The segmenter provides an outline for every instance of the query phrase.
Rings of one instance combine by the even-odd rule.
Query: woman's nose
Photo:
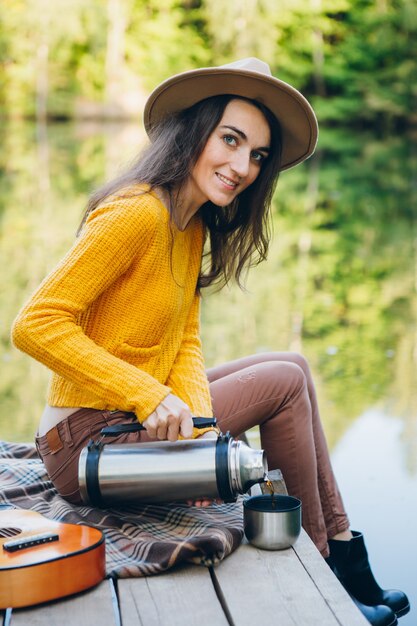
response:
[[[241,178],[243,178],[248,175],[249,171],[250,161],[250,155],[242,150],[243,151],[238,151],[234,153],[234,157],[230,164],[232,170]]]

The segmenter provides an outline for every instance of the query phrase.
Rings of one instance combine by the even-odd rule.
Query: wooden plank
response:
[[[342,624],[353,626],[352,622],[337,619],[293,549],[278,551],[270,551],[260,550],[248,544],[242,544],[240,548],[215,568],[215,575],[233,619],[235,626],[243,626],[279,624],[283,626],[334,626]],[[317,554],[321,561],[321,556]]]
[[[96,626],[103,623],[107,626],[120,626],[119,616],[114,614],[111,582],[105,579],[100,585],[90,590],[67,598],[30,608],[12,610],[10,626],[47,626],[65,624],[65,626]]]
[[[350,597],[326,563],[320,556],[314,544],[304,531],[293,548],[304,567],[316,585],[326,602],[341,624],[349,626],[369,626],[368,622],[353,602]]]
[[[173,570],[169,573],[143,578],[119,579],[118,584],[119,599],[123,626],[136,626],[140,624],[146,626],[200,626],[205,623],[214,626],[227,626],[228,623],[215,592],[208,569],[200,566],[190,565]]]

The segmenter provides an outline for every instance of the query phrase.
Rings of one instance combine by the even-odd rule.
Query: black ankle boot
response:
[[[394,612],[388,607],[384,605],[370,606],[365,605],[351,596],[352,600],[364,616],[372,626],[397,626],[398,622],[397,618]]]
[[[377,583],[371,570],[365,545],[363,535],[357,531],[352,531],[353,538],[349,541],[329,540],[330,556],[328,560],[329,564],[349,594],[361,603],[369,606],[384,605],[388,607],[399,617],[408,613],[410,606],[407,596],[400,590],[383,590]]]
[[[353,602],[372,626],[397,626],[398,622],[396,615],[389,607],[382,605],[369,606],[362,603],[351,594],[348,592]],[[330,557],[325,559],[330,568],[336,573]]]

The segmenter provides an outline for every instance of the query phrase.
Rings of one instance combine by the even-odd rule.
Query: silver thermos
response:
[[[157,503],[193,499],[201,497],[218,498],[226,502],[234,502],[239,494],[245,493],[252,485],[265,481],[267,470],[265,451],[252,449],[243,442],[232,438],[229,433],[219,435],[217,439],[197,439],[172,442],[166,441],[156,441],[141,443],[102,443],[105,436],[114,437],[123,433],[136,431],[143,428],[139,423],[119,425],[102,429],[100,442],[91,441],[81,452],[79,460],[79,485],[83,502],[90,505],[103,506],[130,502]],[[216,423],[214,418],[194,418],[194,426],[205,427]]]

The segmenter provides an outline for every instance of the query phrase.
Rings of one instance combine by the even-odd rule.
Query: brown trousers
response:
[[[328,539],[350,527],[331,465],[328,450],[321,423],[314,386],[308,364],[302,356],[295,353],[270,352],[247,357],[212,368],[207,371],[213,403],[214,413],[223,432],[229,431],[233,437],[259,424],[262,448],[266,451],[269,469],[281,469],[290,494],[300,498],[302,502],[303,526],[323,556],[328,556]],[[51,479],[60,494],[70,502],[80,503],[78,484],[78,458],[81,450],[91,438],[97,438],[100,431],[104,426],[127,422],[133,419],[122,412],[99,411],[92,409],[81,409],[64,420],[42,437],[36,439],[38,449]],[[117,442],[149,441],[146,432],[122,435]]]

